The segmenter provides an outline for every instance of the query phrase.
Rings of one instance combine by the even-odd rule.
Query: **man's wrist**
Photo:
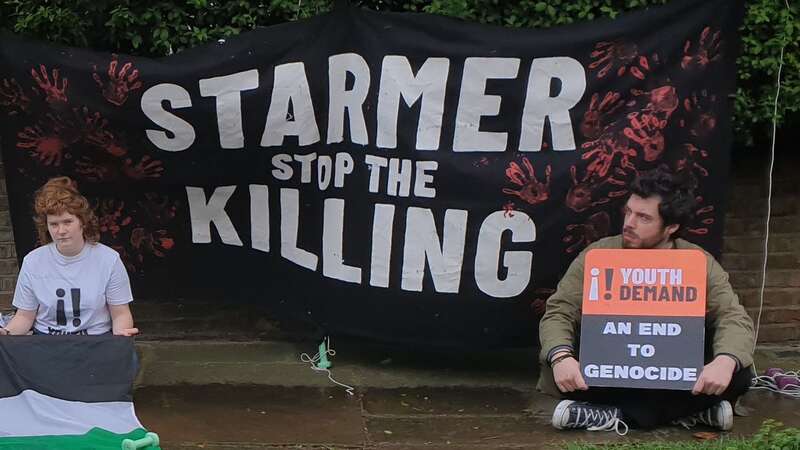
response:
[[[550,363],[551,367],[554,367],[558,364],[566,360],[571,358],[574,359],[574,355],[570,352],[560,352],[559,354],[555,355],[555,356]]]
[[[725,363],[730,364],[732,371],[736,371],[740,364],[737,358],[732,355],[725,353],[719,354],[714,358],[720,360]]]
[[[551,348],[547,353],[545,360],[545,362],[549,365],[558,354],[563,352],[574,353],[572,346],[568,345],[560,344],[562,345],[557,345]]]

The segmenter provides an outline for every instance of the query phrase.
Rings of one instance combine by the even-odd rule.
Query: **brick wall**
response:
[[[800,339],[800,204],[800,188],[792,169],[800,166],[797,161],[779,165],[774,191],[767,277],[758,342],[782,342]],[[751,316],[755,319],[759,310],[759,295],[763,242],[763,218],[766,211],[766,185],[763,171],[754,171],[754,164],[745,163],[736,168],[726,222],[726,233],[722,264],[729,272],[733,285]],[[163,304],[156,302],[134,302],[134,313],[138,323],[151,338],[169,337],[174,338],[279,337],[296,333],[299,329],[279,329],[253,306],[185,303]],[[0,311],[9,309],[18,268],[10,223],[3,166],[0,162]]]
[[[2,162],[0,159],[0,312],[9,309],[16,279],[18,271],[18,267],[11,226],[4,170]]]
[[[782,342],[800,339],[800,204],[800,189],[794,171],[798,166],[798,159],[783,161],[779,159],[774,180],[770,229],[768,263],[762,308],[760,297],[762,274],[764,238],[764,218],[767,208],[766,196],[767,188],[763,171],[747,172],[759,167],[745,164],[737,170],[736,184],[732,191],[726,222],[726,232],[722,265],[729,272],[731,282],[751,316],[756,320],[760,309],[761,315],[758,342]]]

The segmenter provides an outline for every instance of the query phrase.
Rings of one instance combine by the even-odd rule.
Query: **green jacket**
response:
[[[553,349],[559,346],[568,346],[577,351],[583,291],[584,263],[586,253],[591,249],[622,249],[622,235],[618,235],[601,239],[587,247],[571,264],[563,278],[559,282],[556,292],[547,300],[545,313],[540,322],[539,329],[541,348],[540,357],[541,369],[537,389],[553,395],[560,394],[553,380],[552,370],[546,362],[548,356]],[[675,239],[675,249],[699,249],[707,255],[706,328],[714,331],[711,346],[714,356],[721,354],[728,354],[736,357],[743,368],[753,364],[754,333],[752,320],[741,305],[728,280],[728,275],[715,259],[700,247],[682,239]]]

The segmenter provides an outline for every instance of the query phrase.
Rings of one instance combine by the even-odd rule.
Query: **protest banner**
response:
[[[696,175],[701,201],[688,228],[690,240],[719,255],[729,163],[731,95],[734,85],[740,2],[680,0],[617,18],[545,30],[492,27],[432,15],[371,12],[347,5],[310,19],[268,27],[157,59],[51,45],[8,34],[0,38],[0,133],[17,254],[21,258],[37,245],[31,214],[33,193],[51,176],[69,175],[92,201],[100,220],[101,241],[117,250],[128,268],[136,297],[160,301],[255,302],[267,306],[273,317],[305,320],[328,332],[423,344],[498,346],[534,345],[544,301],[574,257],[590,242],[618,232],[628,187],[637,174],[662,165]]]

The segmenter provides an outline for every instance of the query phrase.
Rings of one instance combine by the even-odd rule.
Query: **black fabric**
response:
[[[33,390],[41,394],[64,400],[88,402],[132,401],[132,386],[138,368],[133,337],[104,336],[7,336],[0,338],[0,398],[16,396],[26,390]]]
[[[565,398],[618,407],[622,412],[624,421],[630,426],[646,429],[656,427],[707,409],[714,405],[722,400],[728,400],[733,406],[738,397],[744,394],[751,385],[754,374],[752,367],[748,366],[734,373],[728,388],[719,396],[708,395],[704,394],[694,395],[689,391],[681,391],[657,389],[591,388],[586,391],[577,391],[563,394]]]
[[[31,217],[33,193],[51,176],[70,175],[92,202],[100,219],[101,241],[117,250],[128,268],[136,297],[164,301],[258,302],[275,317],[307,320],[328,333],[350,334],[408,343],[491,347],[533,345],[544,302],[575,255],[590,242],[619,231],[627,188],[638,173],[666,164],[674,171],[691,171],[698,179],[699,206],[686,236],[715,255],[720,253],[731,138],[731,105],[743,1],[678,1],[619,17],[545,30],[491,27],[432,15],[372,12],[345,5],[310,19],[263,28],[157,60],[51,45],[6,34],[0,40],[0,136],[17,252],[20,259],[38,243]],[[277,68],[284,71],[301,63],[314,113],[302,130],[317,126],[320,140],[304,142],[291,134],[275,145],[262,145],[271,104]],[[556,142],[552,117],[543,120],[542,140],[522,149],[526,102],[536,91],[555,98],[574,84],[560,74],[529,85],[533,64],[545,61],[568,68],[587,82],[564,127],[574,145]],[[417,77],[426,63],[447,62],[445,83],[417,100],[398,98],[396,145],[378,142],[380,118],[382,83],[398,79],[395,73],[382,77],[385,60],[401,56]],[[332,56],[365,62],[370,81],[361,107],[367,139],[362,141],[350,105],[342,120],[329,123],[332,98],[341,98],[331,86]],[[232,133],[236,120],[223,120],[225,132],[219,132],[217,96],[203,95],[200,80],[257,73],[257,88],[235,88],[241,111],[241,141]],[[377,192],[371,192],[368,156],[395,160],[398,169],[428,167],[428,193],[411,179],[408,194],[389,191],[387,168],[381,169]],[[237,238],[223,243],[219,219],[201,230],[203,220],[192,221],[189,192],[198,188],[206,201],[228,188],[232,191],[217,212],[230,220]],[[175,131],[144,112],[142,101],[162,87],[187,97],[159,103],[167,118],[188,123],[195,135]],[[319,186],[319,160],[352,157],[352,170],[341,185]],[[433,122],[422,122],[422,110],[437,94],[445,95],[435,149],[417,148]],[[290,258],[292,219],[298,222],[296,245],[316,258],[305,266]],[[487,288],[480,279],[518,280],[520,287],[501,292]],[[498,133],[484,142],[472,136],[457,144],[456,129]],[[186,139],[188,147],[167,150],[153,142],[153,132],[167,140]],[[373,243],[390,237],[388,262],[374,259]],[[345,74],[342,90],[349,91],[368,82],[352,70]],[[489,70],[486,82],[462,83],[465,73],[477,77],[490,67],[510,74],[502,77]],[[292,122],[303,99],[299,95],[278,115]],[[375,228],[376,211],[392,209],[389,229]],[[282,180],[276,155],[286,155],[294,175]],[[340,263],[361,270],[354,280],[333,273]],[[426,241],[432,242],[421,266],[410,262]],[[297,157],[313,158],[306,183]],[[269,251],[254,244],[269,229]],[[490,96],[479,109],[467,94]],[[336,232],[337,208],[342,209],[343,233]],[[268,218],[250,214],[268,204]],[[342,125],[341,140],[328,126]],[[298,207],[283,209],[294,194]],[[386,283],[372,280],[386,269]],[[444,245],[450,256],[436,260]],[[421,286],[410,280],[421,274]]]

